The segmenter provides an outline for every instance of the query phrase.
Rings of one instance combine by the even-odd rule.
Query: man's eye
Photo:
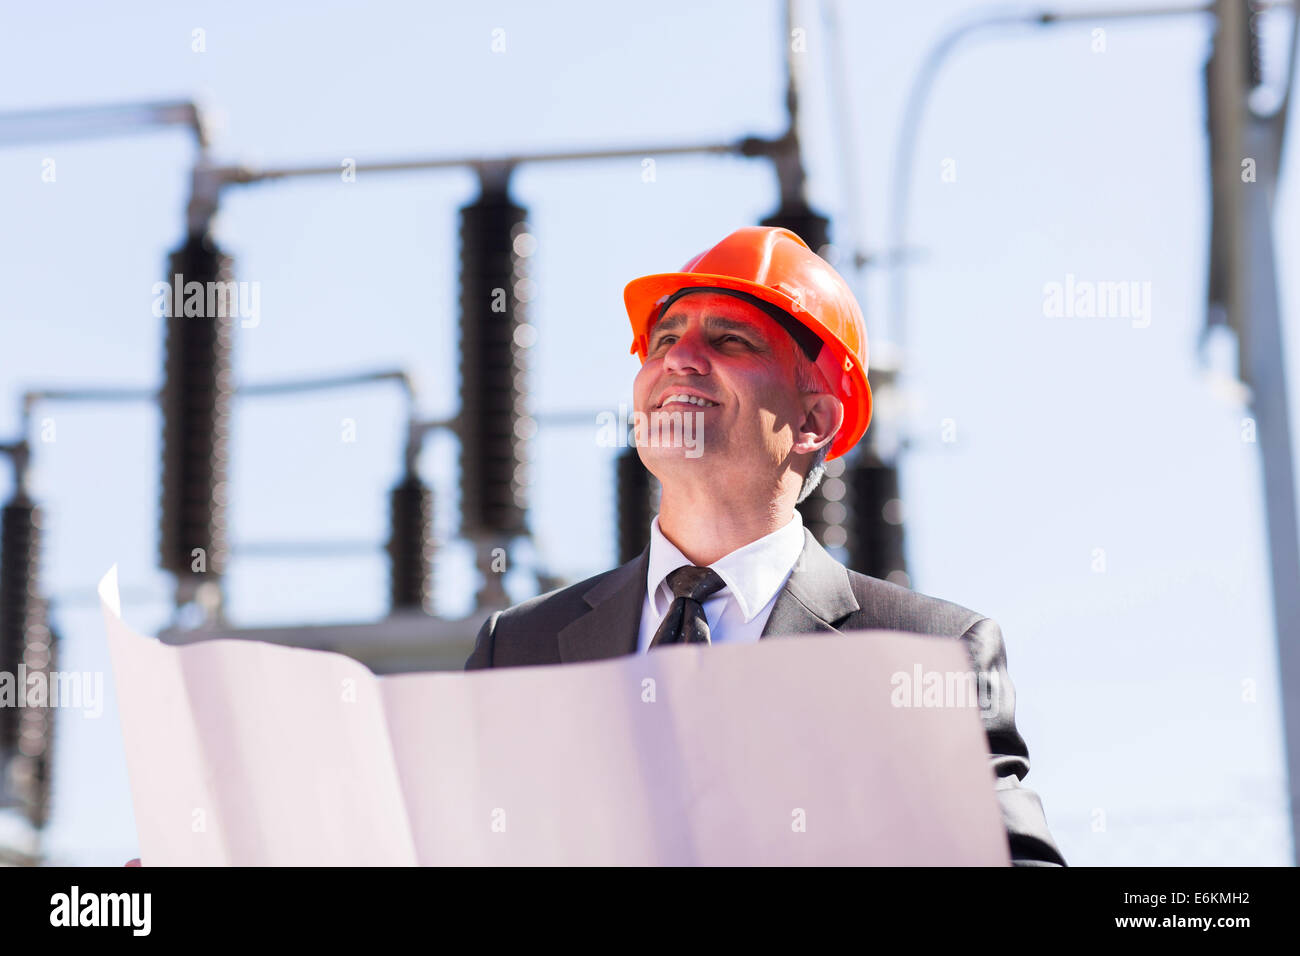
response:
[[[669,333],[664,333],[654,339],[651,346],[652,350],[656,350],[678,339],[677,335]],[[750,346],[749,341],[739,335],[731,334],[727,334],[719,337],[718,342],[725,342],[729,340],[733,340],[745,346]]]

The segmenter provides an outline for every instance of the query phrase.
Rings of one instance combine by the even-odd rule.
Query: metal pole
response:
[[[125,131],[141,131],[146,127],[180,125],[190,127],[200,148],[208,144],[201,111],[192,101],[157,101],[147,102],[109,104],[85,107],[0,112],[0,147],[58,140],[80,140],[115,135]]]
[[[724,155],[743,154],[747,140],[733,143],[693,144],[614,149],[581,150],[550,153],[529,153],[498,157],[474,156],[379,161],[356,164],[356,173],[378,173],[462,168],[489,169],[518,166],[526,163],[573,162],[669,155],[712,154]],[[339,176],[341,167],[337,161],[323,164],[255,169],[245,166],[214,167],[214,172],[225,184],[247,184],[280,179],[310,176]]]
[[[1261,459],[1280,690],[1293,862],[1300,847],[1300,523],[1296,501],[1296,480],[1286,382],[1285,344],[1277,282],[1272,221],[1300,24],[1294,20],[1283,104],[1271,114],[1261,116],[1249,107],[1251,79],[1246,58],[1249,8],[1243,0],[1216,0],[1217,27],[1208,94],[1212,119],[1216,230],[1227,229],[1218,248],[1223,287],[1220,291],[1228,322],[1238,335],[1240,375],[1249,389]],[[1254,162],[1254,181],[1243,174],[1243,165]]]
[[[1284,339],[1276,278],[1272,230],[1272,192],[1277,169],[1263,170],[1264,144],[1274,136],[1271,127],[1262,120],[1252,119],[1246,130],[1247,155],[1258,158],[1259,181],[1246,188],[1244,231],[1248,251],[1242,285],[1249,328],[1249,382],[1262,463],[1265,511],[1271,563],[1271,583],[1277,639],[1278,668],[1287,766],[1289,810],[1295,862],[1300,833],[1300,535],[1296,501],[1296,481],[1287,394]]]

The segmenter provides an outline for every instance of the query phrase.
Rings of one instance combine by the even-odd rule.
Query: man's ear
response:
[[[828,393],[806,393],[801,396],[803,402],[804,416],[795,434],[795,442],[792,451],[797,454],[810,454],[831,441],[842,426],[845,417],[843,404],[839,399]]]

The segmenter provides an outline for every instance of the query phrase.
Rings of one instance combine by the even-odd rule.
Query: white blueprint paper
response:
[[[173,647],[139,635],[121,621],[114,568],[100,583],[143,865],[531,865],[564,864],[766,865],[770,864],[1005,865],[1009,859],[982,726],[975,706],[898,706],[897,674],[967,672],[970,664],[957,640],[882,632],[770,639],[751,645],[687,646],[591,663],[464,672],[376,676],[360,663],[339,654],[230,639]]]

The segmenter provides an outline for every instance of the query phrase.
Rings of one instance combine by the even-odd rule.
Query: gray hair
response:
[[[811,360],[801,350],[795,348],[795,384],[801,393],[833,393],[824,376]],[[825,473],[825,461],[831,442],[828,442],[816,451],[803,481],[796,503],[801,503],[816,489]]]

